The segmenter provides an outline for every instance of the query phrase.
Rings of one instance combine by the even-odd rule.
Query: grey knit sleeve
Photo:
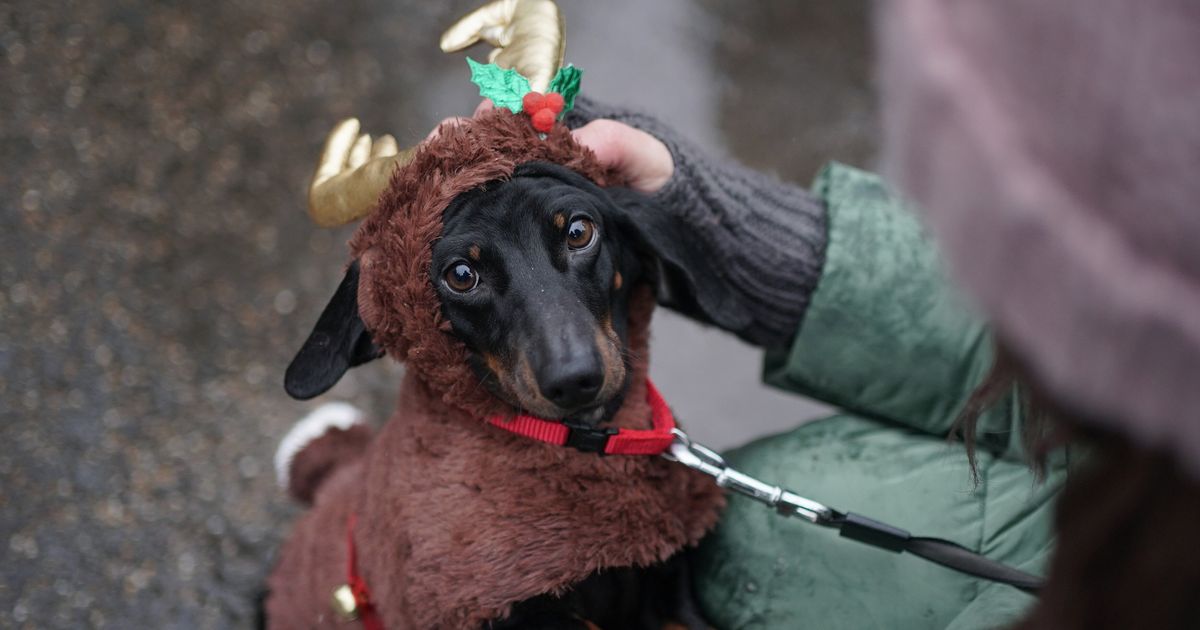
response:
[[[728,160],[713,160],[653,117],[579,98],[564,120],[572,129],[598,118],[613,119],[652,134],[667,146],[674,161],[674,175],[651,200],[664,211],[676,214],[693,232],[698,242],[713,254],[724,291],[752,316],[753,322],[743,329],[729,331],[756,345],[771,347],[787,344],[795,333],[821,274],[826,240],[826,211],[821,201],[801,187],[788,184]]]

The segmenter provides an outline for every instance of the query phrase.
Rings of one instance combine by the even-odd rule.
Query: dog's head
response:
[[[355,236],[358,255],[305,345],[289,368],[285,384],[292,396],[306,399],[329,389],[348,368],[389,353],[408,362],[412,370],[434,371],[459,358],[493,395],[509,405],[543,417],[598,421],[618,408],[630,376],[629,309],[633,288],[652,282],[664,298],[679,286],[677,307],[702,315],[701,304],[718,299],[711,263],[673,217],[655,207],[646,196],[621,188],[602,188],[573,168],[537,160],[518,163],[502,174],[479,178],[444,202],[432,201],[427,206],[441,209],[436,231],[419,243],[406,243],[393,233],[405,224],[398,216],[420,217],[411,192],[399,191],[391,215],[379,214]],[[455,339],[462,355],[441,352],[447,338]],[[566,135],[560,143],[575,155],[580,154]],[[416,168],[429,169],[452,158],[444,158]],[[445,373],[438,377],[446,390],[453,389]],[[413,189],[424,181],[413,170]]]
[[[498,397],[541,417],[596,420],[618,407],[628,376],[627,334],[629,289],[643,279],[641,251],[613,197],[578,174],[556,165],[534,162],[517,168],[510,180],[493,183],[460,196],[446,210],[442,237],[434,244],[430,275],[453,333],[467,345],[474,370]]]

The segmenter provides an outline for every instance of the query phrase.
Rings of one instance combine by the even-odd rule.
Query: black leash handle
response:
[[[959,572],[981,579],[1009,585],[1035,596],[1043,583],[1043,579],[977,553],[955,542],[938,538],[913,536],[906,530],[854,513],[844,513],[733,469],[714,451],[694,442],[681,430],[674,429],[675,440],[662,456],[713,477],[718,485],[771,507],[784,516],[798,517],[818,525],[839,529],[840,536],[896,553],[907,552]]]
[[[1028,593],[1036,595],[1043,584],[1043,579],[977,553],[957,543],[939,538],[913,536],[907,531],[855,513],[839,513],[829,521],[828,525],[837,528],[842,537],[897,553],[907,552],[930,561],[971,576],[1012,586]]]

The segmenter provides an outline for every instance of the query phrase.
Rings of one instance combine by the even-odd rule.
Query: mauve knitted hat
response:
[[[1190,0],[893,0],[880,4],[879,33],[884,95],[885,166],[892,179],[921,206],[954,274],[1043,386],[1067,405],[1146,446],[1171,451],[1190,473],[1200,478],[1200,4]]]

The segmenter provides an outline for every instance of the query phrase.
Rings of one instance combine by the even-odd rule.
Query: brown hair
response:
[[[976,427],[982,413],[1015,392],[1023,411],[1022,442],[1038,477],[1044,477],[1046,454],[1070,440],[1087,450],[1087,459],[1069,476],[1057,505],[1055,524],[1056,544],[1047,581],[1036,605],[1016,627],[1022,630],[1060,630],[1145,627],[1152,628],[1195,628],[1200,619],[1200,546],[1192,541],[1200,530],[1200,484],[1182,472],[1169,455],[1139,447],[1126,437],[1090,428],[1096,425],[1044,394],[1031,374],[1002,342],[997,344],[993,367],[968,400],[952,428],[950,436],[963,438],[974,476]]]
[[[1200,622],[1200,548],[1195,539],[1200,530],[1200,483],[1184,474],[1169,455],[1138,447],[1124,437],[1075,427],[1075,434],[1089,447],[1088,460],[1070,476],[1058,501],[1055,526],[1056,543],[1047,582],[1035,607],[1017,627],[1022,630],[1060,630],[1122,628],[1192,629]]]
[[[972,393],[950,429],[949,439],[962,439],[966,449],[973,480],[978,484],[976,441],[978,423],[983,413],[1000,403],[1006,396],[1015,395],[1022,413],[1021,440],[1029,463],[1039,480],[1045,477],[1047,453],[1067,443],[1066,426],[1054,421],[1053,404],[1035,386],[1013,353],[1001,342],[996,342],[993,363],[987,375]]]

